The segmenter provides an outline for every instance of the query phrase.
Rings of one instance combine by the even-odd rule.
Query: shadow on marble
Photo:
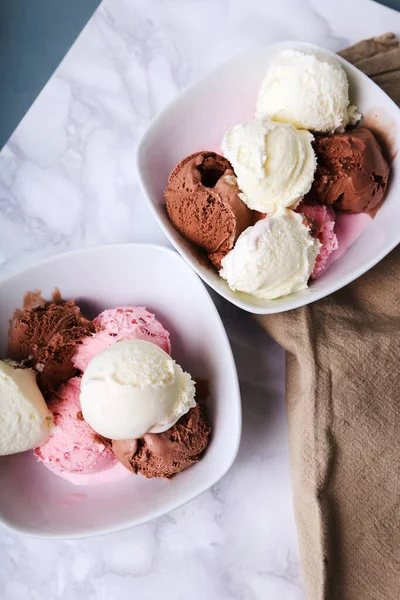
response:
[[[249,461],[257,454],[265,450],[267,444],[272,454],[287,452],[287,435],[282,435],[282,430],[287,433],[284,381],[285,363],[283,349],[275,342],[269,336],[255,320],[253,316],[232,305],[214,293],[211,293],[225,325],[233,352],[239,377],[242,400],[243,422],[242,439],[237,459],[241,463]]]

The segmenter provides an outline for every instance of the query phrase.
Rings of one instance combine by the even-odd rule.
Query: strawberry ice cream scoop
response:
[[[35,449],[34,453],[43,464],[55,474],[70,481],[75,484],[103,483],[107,481],[114,481],[125,477],[125,469],[121,470],[119,464],[110,448],[102,438],[95,433],[83,418],[79,399],[81,383],[81,378],[75,376],[61,386],[58,392],[50,397],[48,405],[53,414],[55,428],[47,442]]]
[[[321,275],[327,265],[329,257],[333,251],[337,250],[339,245],[337,237],[334,231],[336,216],[334,211],[331,207],[314,203],[306,203],[302,202],[295,211],[298,212],[311,221],[311,228],[314,234],[319,240],[321,244],[320,251],[317,256],[314,268],[311,274],[311,279],[314,279]]]
[[[73,363],[76,368],[84,372],[88,364],[93,357],[113,344],[120,341],[136,339],[154,343],[170,355],[171,349],[169,332],[164,328],[154,315],[142,307],[128,306],[113,309],[105,310],[96,317],[93,322],[100,330],[92,336],[83,339],[73,359]]]

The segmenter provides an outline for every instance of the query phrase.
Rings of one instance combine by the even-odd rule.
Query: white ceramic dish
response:
[[[232,60],[183,93],[166,108],[152,123],[139,144],[137,155],[138,170],[142,188],[160,225],[174,246],[204,281],[229,301],[248,311],[261,314],[276,313],[302,306],[326,296],[354,280],[376,264],[400,242],[400,179],[399,170],[400,156],[393,158],[390,188],[384,204],[373,221],[349,249],[316,281],[306,290],[272,301],[261,300],[246,294],[233,292],[215,270],[199,257],[199,253],[176,232],[166,214],[163,193],[170,173],[177,163],[186,156],[196,151],[205,149],[218,151],[222,135],[229,126],[252,117],[260,85],[272,56],[281,51],[290,48],[314,53],[321,56],[333,57],[341,63],[349,78],[351,102],[355,103],[376,129],[391,137],[393,155],[397,148],[397,135],[400,128],[400,110],[390,98],[370,79],[342,58],[322,48],[296,41],[273,44],[256,50]]]
[[[200,279],[176,253],[166,248],[139,244],[128,244],[93,248],[57,256],[27,270],[0,284],[0,356],[6,356],[8,322],[15,308],[20,307],[26,290],[40,289],[44,297],[49,298],[57,285],[65,299],[75,298],[90,317],[107,308],[130,304],[142,305],[153,311],[171,333],[173,357],[194,376],[207,379],[210,383],[211,395],[208,406],[212,428],[212,438],[204,458],[198,463],[169,481],[132,475],[123,481],[103,486],[77,487],[57,477],[39,463],[31,452],[0,458],[0,522],[21,533],[42,537],[74,538],[116,531],[157,517],[187,502],[217,482],[229,469],[237,453],[241,430],[241,405],[236,369],[227,336],[217,311]]]

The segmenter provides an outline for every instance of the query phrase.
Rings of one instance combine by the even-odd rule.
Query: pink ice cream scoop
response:
[[[333,251],[337,250],[339,245],[337,237],[334,231],[336,216],[334,210],[329,206],[310,203],[301,203],[296,210],[307,218],[312,219],[315,226],[314,233],[321,243],[321,247],[312,273],[310,278],[314,279],[321,275],[327,265],[329,257]]]
[[[115,458],[113,452],[91,428],[83,418],[79,398],[80,394],[81,378],[73,377],[60,387],[57,393],[49,399],[48,406],[53,413],[55,428],[54,432],[46,443],[35,449],[34,453],[43,464],[55,474],[77,485],[103,484],[121,479],[126,477],[126,471]]]
[[[80,344],[73,360],[73,363],[76,368],[84,372],[90,360],[100,352],[116,342],[132,339],[137,339],[151,342],[157,345],[169,354],[171,353],[170,337],[168,332],[155,317],[155,316],[142,307],[126,306],[113,309],[105,310],[92,321],[101,330],[89,337],[84,338]]]

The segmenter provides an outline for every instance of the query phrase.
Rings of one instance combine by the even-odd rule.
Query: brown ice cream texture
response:
[[[390,168],[382,153],[381,147],[372,132],[365,128],[359,128],[344,133],[318,137],[314,141],[313,145],[317,156],[317,168],[314,181],[308,198],[315,200],[321,204],[331,205],[337,210],[352,213],[359,213],[363,212],[374,213],[380,206],[383,200],[387,186]]]
[[[34,368],[38,374],[37,380],[42,393],[46,396],[55,391],[65,381],[77,373],[72,363],[72,358],[75,353],[77,344],[84,338],[94,333],[96,329],[92,322],[85,318],[74,301],[64,301],[60,299],[56,302],[47,302],[41,298],[41,302],[37,305],[22,311],[17,311],[10,323],[8,346],[8,356],[17,361],[22,361],[24,365]]]
[[[253,212],[243,202],[240,198],[235,176],[231,165],[227,159],[213,152],[203,151],[188,156],[180,162],[171,173],[165,193],[166,204],[168,215],[177,230],[187,239],[205,249],[214,265],[219,269],[222,258],[231,250],[239,235],[254,222]]]
[[[207,418],[203,402],[198,401],[195,407],[191,409],[173,426],[165,432],[156,434],[146,434],[143,438],[136,440],[120,440],[112,442],[112,449],[117,459],[127,468],[135,474],[139,473],[149,478],[161,477],[170,479],[177,473],[189,467],[201,459],[208,445],[211,431]]]

